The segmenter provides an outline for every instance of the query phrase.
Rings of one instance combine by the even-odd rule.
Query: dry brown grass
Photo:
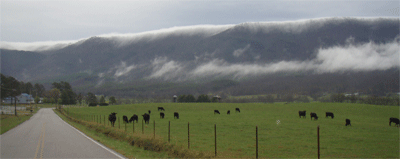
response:
[[[94,122],[90,122],[81,120],[68,116],[63,112],[61,112],[65,117],[74,122],[78,123],[96,131],[104,134],[111,138],[126,142],[133,146],[135,146],[151,151],[159,152],[163,151],[168,153],[168,156],[175,158],[210,158],[214,157],[214,153],[209,152],[205,152],[192,150],[166,142],[160,137],[147,134],[133,133],[128,133],[122,129],[115,128]],[[233,154],[228,154],[224,153],[218,154],[219,159],[221,157],[225,158],[230,156],[231,158]]]

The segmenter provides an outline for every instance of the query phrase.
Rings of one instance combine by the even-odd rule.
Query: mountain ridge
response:
[[[53,79],[65,79],[69,76],[77,79],[68,79],[72,83],[76,83],[75,87],[94,87],[94,91],[108,83],[128,83],[128,81],[143,81],[154,80],[160,83],[167,82],[177,83],[202,81],[206,83],[217,79],[242,80],[280,73],[308,72],[315,73],[336,73],[345,71],[356,72],[381,71],[399,67],[399,60],[392,60],[399,55],[399,19],[393,18],[321,18],[317,19],[283,22],[260,22],[242,23],[237,25],[181,27],[170,28],[153,32],[130,34],[124,36],[110,35],[97,36],[78,41],[60,49],[50,50],[44,52],[26,51],[33,55],[37,54],[37,58],[24,57],[20,51],[2,49],[2,73],[24,81],[37,81]],[[21,64],[9,61],[13,58],[18,58]],[[29,61],[29,66],[21,65]],[[91,84],[85,79],[90,79]]]

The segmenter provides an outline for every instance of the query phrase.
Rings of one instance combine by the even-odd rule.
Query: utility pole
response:
[[[15,102],[15,116],[17,116],[16,104],[17,98],[16,100],[16,96],[14,96]]]
[[[17,99],[16,98],[16,89],[12,89],[14,94],[14,98],[15,110],[15,116],[17,116],[16,103]]]

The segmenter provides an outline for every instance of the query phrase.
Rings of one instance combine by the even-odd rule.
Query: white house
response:
[[[17,100],[17,104],[27,104],[34,103],[34,98],[32,97],[33,96],[26,93],[22,93],[21,95],[17,96],[16,95]],[[8,97],[4,99],[3,102],[3,103],[7,104],[14,103],[15,99],[12,97]]]

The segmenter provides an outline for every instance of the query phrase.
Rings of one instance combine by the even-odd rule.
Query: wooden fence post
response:
[[[258,159],[258,126],[256,126],[256,159]]]
[[[215,132],[214,130],[215,139],[215,158],[217,155],[217,139],[216,128],[216,124],[215,123],[214,128]]]
[[[118,124],[120,130],[120,121],[118,116]]]
[[[190,135],[189,122],[188,123],[188,149],[190,149]]]
[[[169,120],[168,133],[168,142],[170,142],[170,122]]]
[[[318,140],[317,138],[318,142],[318,159],[320,159],[320,137],[319,130],[320,128],[318,124],[317,129],[317,136]]]

